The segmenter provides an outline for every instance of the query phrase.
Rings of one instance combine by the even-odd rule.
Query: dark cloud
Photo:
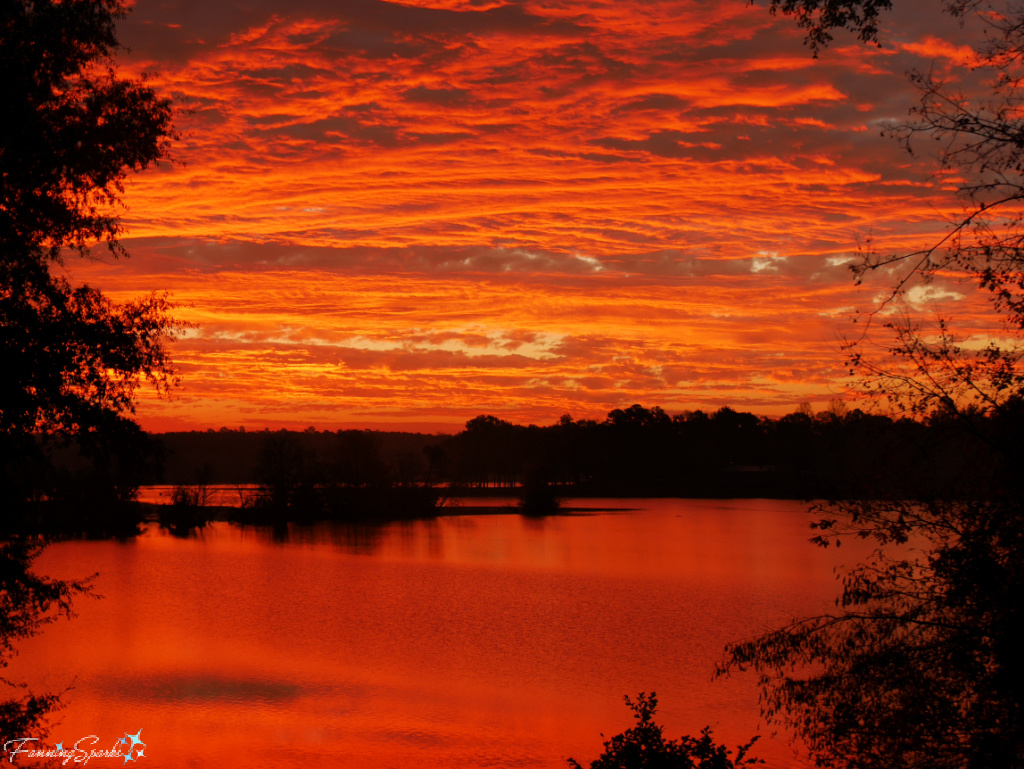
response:
[[[284,11],[293,16],[342,22],[345,29],[325,39],[306,35],[295,40],[300,45],[316,40],[319,47],[350,55],[355,52],[378,58],[393,56],[414,57],[422,54],[427,47],[423,41],[432,38],[459,38],[499,31],[505,34],[532,35],[585,36],[589,28],[569,19],[551,19],[528,12],[521,3],[512,3],[480,10],[454,10],[419,7],[376,0],[348,0],[327,6],[319,0],[292,0],[285,10],[277,0],[218,0],[212,3],[201,0],[140,0],[122,26],[122,40],[133,49],[164,60],[181,61],[195,55],[197,49],[223,45],[232,36],[269,23]]]
[[[665,130],[657,132],[643,139],[631,140],[608,137],[594,140],[593,143],[604,148],[644,152],[667,158],[693,158],[692,149],[696,146],[693,142],[687,141],[688,135],[678,131]]]
[[[383,147],[396,147],[401,143],[398,129],[393,126],[374,123],[366,123],[351,115],[339,115],[310,122],[295,123],[264,130],[271,133],[314,142],[321,142],[342,137]]]
[[[411,101],[447,107],[466,104],[472,99],[470,90],[459,88],[432,88],[424,86],[418,86],[407,90],[403,94],[405,98]]]

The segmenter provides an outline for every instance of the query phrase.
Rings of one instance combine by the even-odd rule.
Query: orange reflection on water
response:
[[[724,644],[825,605],[834,590],[831,556],[807,546],[804,516],[793,502],[590,501],[589,505],[640,509],[530,521],[513,514],[448,518],[371,530],[331,526],[274,531],[214,525],[198,539],[180,540],[152,531],[132,542],[67,542],[50,547],[38,567],[55,576],[80,576],[98,569],[101,601],[79,601],[80,616],[25,644],[11,674],[38,689],[60,690],[73,683],[54,741],[143,730],[149,767],[207,766],[248,767],[272,760],[277,766],[404,767],[564,766],[563,757],[593,758],[600,749],[599,733],[614,734],[631,723],[621,695],[657,690],[670,737],[711,724],[728,745],[745,741],[759,729],[754,683],[746,676],[710,683],[711,669]],[[766,739],[759,752],[779,767],[796,766],[787,745]]]

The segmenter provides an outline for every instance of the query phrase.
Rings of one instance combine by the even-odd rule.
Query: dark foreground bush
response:
[[[626,703],[633,711],[638,724],[604,743],[605,752],[590,764],[590,769],[730,769],[764,762],[746,755],[758,737],[754,737],[750,742],[737,748],[736,759],[730,758],[732,751],[722,745],[716,745],[712,738],[710,727],[705,727],[698,738],[683,736],[678,741],[665,740],[662,727],[651,720],[658,702],[653,691],[649,696],[641,692],[635,703],[625,696]],[[575,759],[569,758],[568,763],[572,769],[584,769]]]

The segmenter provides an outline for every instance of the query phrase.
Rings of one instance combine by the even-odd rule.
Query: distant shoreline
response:
[[[532,517],[528,513],[524,513],[518,505],[513,502],[506,505],[468,505],[444,506],[436,508],[436,515],[424,516],[421,520],[440,517],[517,514]],[[206,520],[232,522],[241,508],[235,506],[219,505],[192,506],[193,511],[206,513]],[[637,507],[588,507],[571,506],[559,508],[549,515],[584,515],[615,512],[635,512],[641,509]],[[144,514],[144,519],[154,522],[159,520],[161,514],[175,507],[170,503],[139,502],[138,504]],[[323,519],[330,522],[335,519]],[[581,496],[574,499],[583,499]]]

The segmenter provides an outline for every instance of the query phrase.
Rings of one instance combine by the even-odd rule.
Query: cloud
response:
[[[482,412],[534,423],[550,423],[567,411],[594,419],[627,402],[660,403],[682,409],[712,403],[745,406],[749,398],[777,413],[789,411],[799,399],[792,388],[798,384],[806,397],[825,392],[842,373],[821,366],[834,344],[831,323],[821,310],[850,302],[854,288],[801,287],[801,280],[740,274],[725,283],[721,277],[693,278],[667,286],[658,277],[626,281],[600,273],[525,280],[507,277],[362,275],[305,270],[264,272],[244,271],[204,274],[179,271],[159,276],[155,281],[172,290],[182,318],[199,324],[173,348],[186,388],[171,403],[145,397],[140,413],[149,425],[200,407],[195,419],[222,423],[277,424],[284,405],[295,424],[347,425],[360,411],[431,414],[434,421],[457,425]],[[131,277],[114,267],[95,264],[75,276],[104,286],[117,299],[135,296],[155,282],[151,273]],[[746,297],[742,309],[735,307],[736,297]]]
[[[738,0],[686,0],[535,3],[446,0],[321,2],[265,0],[245,3],[139,0],[121,30],[132,51],[124,65],[193,110],[179,117],[178,161],[134,178],[126,192],[129,262],[73,268],[123,296],[153,288],[173,288],[202,329],[176,348],[189,389],[178,406],[146,402],[142,413],[217,421],[217,415],[295,412],[298,424],[390,414],[456,423],[487,410],[538,423],[567,411],[590,415],[627,403],[757,405],[778,412],[803,399],[827,398],[837,373],[836,318],[852,307],[868,308],[879,283],[860,296],[851,286],[847,263],[867,234],[881,252],[912,250],[940,234],[957,201],[930,180],[928,158],[910,156],[880,132],[887,121],[904,119],[915,97],[903,73],[939,59],[970,90],[981,76],[962,72],[968,35],[915,0],[899,4],[880,50],[842,38],[816,61],[808,55],[796,25]]]

